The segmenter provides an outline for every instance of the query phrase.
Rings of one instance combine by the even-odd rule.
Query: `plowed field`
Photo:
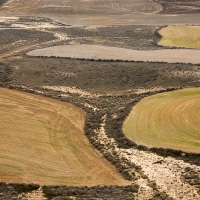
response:
[[[89,185],[96,185],[100,184],[109,185],[122,185],[126,183],[111,165],[99,155],[89,143],[84,134],[84,130],[85,112],[81,109],[71,104],[65,103],[51,99],[16,91],[0,88],[0,181],[13,182],[20,182],[46,184]]]
[[[179,149],[188,152],[196,152],[200,153],[200,88],[196,88],[194,89],[186,89],[154,95],[143,99],[134,107],[124,123],[124,131],[126,135],[134,141],[139,144],[146,145],[152,147],[161,147],[166,148]]]
[[[36,1],[26,0],[11,0],[4,4],[2,11],[4,13],[8,12],[13,13],[23,13],[21,14],[34,12],[41,13],[64,13],[72,11],[76,12],[95,11],[106,11],[129,12],[156,13],[161,11],[162,10],[162,6],[152,0],[124,0],[126,1],[118,0],[87,0],[89,1],[81,0],[80,1],[74,0],[68,0],[64,1],[60,0],[54,1],[56,0],[40,0]]]

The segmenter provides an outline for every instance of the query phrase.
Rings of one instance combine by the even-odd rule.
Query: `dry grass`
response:
[[[162,35],[162,39],[157,43],[160,45],[165,46],[176,47],[180,47],[191,48],[200,49],[200,26],[169,26],[167,27],[162,29],[158,32]]]
[[[189,152],[200,152],[200,88],[193,89],[187,89],[154,95],[143,99],[134,107],[124,123],[124,131],[128,137],[137,143],[153,147],[160,147],[167,148],[178,149]]]
[[[122,185],[127,183],[107,161],[102,158],[89,143],[84,134],[84,130],[85,112],[81,109],[71,104],[60,102],[55,100],[21,92],[0,88],[0,160],[0,181],[13,182],[32,182],[42,184],[56,184],[79,185],[88,185],[88,186],[100,184],[110,185],[114,184],[118,185]]]

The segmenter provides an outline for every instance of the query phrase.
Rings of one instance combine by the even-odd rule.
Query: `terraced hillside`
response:
[[[193,48],[200,49],[200,26],[168,26],[168,27],[161,29],[159,32],[162,36],[161,40],[158,43],[158,44],[163,46],[178,47]]]
[[[100,157],[96,151],[92,147],[84,135],[84,128],[85,112],[79,108],[73,105],[42,97],[25,93],[1,88],[0,93],[0,156],[1,160],[0,165],[0,181],[11,182],[18,182],[46,184],[50,185],[55,184],[82,185],[96,185],[100,184],[107,185],[124,185],[126,182],[107,161]]]
[[[143,99],[134,107],[124,123],[124,131],[127,136],[137,143],[140,144],[152,147],[159,147],[166,148],[179,149],[188,152],[193,152],[200,153],[200,88],[196,88],[194,89],[187,89],[154,95]]]

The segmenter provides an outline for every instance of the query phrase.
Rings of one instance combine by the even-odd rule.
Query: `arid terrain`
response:
[[[24,199],[33,200],[37,199],[118,200],[200,200],[200,177],[199,124],[200,52],[199,47],[200,5],[198,0],[123,0],[54,1],[40,0],[36,1],[28,0],[0,0],[0,139],[0,199],[8,200],[13,199]],[[129,121],[128,134],[123,126]],[[142,136],[145,131],[154,135]],[[176,94],[173,100],[169,98],[172,94]],[[145,101],[148,105],[140,106]],[[140,110],[136,113],[132,112],[136,109]]]

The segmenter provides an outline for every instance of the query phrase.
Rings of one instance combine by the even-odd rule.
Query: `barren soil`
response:
[[[134,61],[155,62],[179,63],[185,63],[200,64],[200,51],[198,50],[171,49],[167,49],[147,51],[139,51],[113,47],[109,47],[94,45],[81,45],[67,45],[55,46],[47,48],[35,50],[28,53],[28,55],[33,56],[59,57],[79,59],[98,60],[111,60],[130,61]]]

